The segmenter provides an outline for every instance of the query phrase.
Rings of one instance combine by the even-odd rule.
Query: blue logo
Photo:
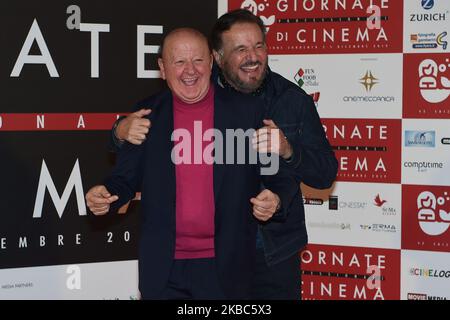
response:
[[[432,9],[434,6],[434,0],[422,0],[421,3],[422,7],[426,10]]]
[[[443,32],[437,36],[436,41],[438,45],[442,46],[445,51],[447,48],[448,42],[443,39],[447,36],[447,32],[445,31]]]
[[[405,147],[419,147],[434,148],[435,146],[435,131],[405,131]]]

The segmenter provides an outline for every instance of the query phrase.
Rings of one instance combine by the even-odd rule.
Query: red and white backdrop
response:
[[[310,243],[302,253],[302,299],[450,299],[450,50],[449,46],[450,2],[445,0],[229,0],[219,2],[219,10],[247,8],[262,18],[268,30],[269,63],[271,68],[296,84],[313,96],[325,130],[340,163],[337,181],[329,191],[319,192],[303,186],[304,199]]]
[[[163,34],[175,27],[189,25],[208,33],[217,16],[236,8],[247,8],[262,18],[266,25],[270,67],[312,95],[329,139],[339,160],[338,180],[331,189],[320,192],[302,185],[310,243],[301,254],[303,299],[450,299],[450,57],[449,40],[450,2],[446,0],[208,0],[157,2],[60,1],[56,4],[48,0],[35,4],[25,1],[0,3],[0,42],[6,44],[0,54],[0,79],[2,98],[0,107],[0,299],[28,298],[59,299],[138,299],[136,253],[139,201],[133,201],[126,214],[96,217],[87,211],[83,195],[92,185],[100,182],[112,167],[113,158],[107,151],[108,131],[117,114],[127,113],[135,102],[161,88],[155,54]]]

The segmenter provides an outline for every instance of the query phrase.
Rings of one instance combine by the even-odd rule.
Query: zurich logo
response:
[[[432,9],[434,5],[434,0],[422,0],[421,3],[422,7],[427,10]]]

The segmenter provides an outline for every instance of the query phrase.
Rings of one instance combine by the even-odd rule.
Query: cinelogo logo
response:
[[[410,270],[410,274],[414,276],[428,277],[443,278],[450,278],[450,270],[443,270],[427,269],[415,268],[411,268]]]

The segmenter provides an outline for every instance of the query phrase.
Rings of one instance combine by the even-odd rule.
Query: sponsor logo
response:
[[[396,208],[386,206],[387,200],[385,200],[379,195],[381,194],[377,194],[374,198],[374,200],[373,205],[379,208],[381,208],[381,212],[383,216],[395,216],[397,212]]]
[[[443,278],[450,278],[450,270],[441,270],[422,268],[416,268],[412,267],[414,268],[410,268],[410,275],[414,276],[423,277]]]
[[[428,172],[429,169],[443,169],[444,165],[442,162],[433,162],[423,161],[419,162],[417,161],[407,161],[405,162],[404,163],[404,167],[407,168],[417,168],[418,173],[419,172]]]
[[[421,230],[425,233],[431,236],[435,236],[440,235],[447,231],[450,225],[450,212],[444,211],[444,205],[449,204],[450,198],[449,194],[445,192],[437,198],[435,194],[429,191],[423,191],[418,195],[417,200],[417,205],[418,211],[417,216]]]
[[[450,67],[450,59],[447,58],[444,63],[439,64],[435,61],[431,59],[427,59],[422,61],[419,66],[418,70],[419,76],[419,86],[422,97],[429,103],[439,103],[445,101],[450,95],[450,82],[449,78],[447,74]]]
[[[304,86],[308,87],[310,88],[319,86],[319,84],[315,70],[311,68],[306,69],[300,68],[294,76],[294,79],[300,88],[307,89],[302,87]],[[320,97],[320,92],[313,92],[308,94],[312,97],[317,108]]]
[[[411,131],[407,130],[406,132],[405,130],[405,147],[423,147],[434,148],[435,146],[435,131]]]
[[[338,197],[336,196],[330,196],[329,199],[329,210],[338,210]]]
[[[405,61],[403,81],[404,85],[403,96],[403,118],[450,119],[450,58],[448,54],[432,53],[424,53],[422,54],[411,54],[403,56]]]
[[[402,229],[409,231],[402,234],[402,249],[438,251],[441,252],[450,252],[450,240],[449,236],[450,222],[450,193],[449,187],[441,186],[402,185]]]
[[[444,137],[446,138],[442,138],[441,141],[441,143],[445,145],[450,145],[450,138]]]
[[[34,284],[31,282],[19,282],[21,283],[3,284],[0,287],[3,290],[17,289],[30,288],[34,287]]]
[[[378,207],[382,207],[384,204],[384,203],[388,202],[386,200],[382,200],[379,194],[377,194],[377,195],[374,199],[374,205]]]
[[[437,13],[429,14],[431,13],[420,14],[414,13],[410,15],[410,21],[413,22],[428,22],[445,21],[447,18],[447,14],[445,13]]]
[[[309,221],[308,226],[312,228],[328,229],[347,230],[351,230],[351,224],[349,223],[344,223],[316,222],[310,222]]]
[[[432,9],[434,6],[434,0],[421,0],[421,4],[422,8],[424,8],[426,10]]]
[[[410,22],[431,22],[446,21],[448,16],[448,11],[444,12],[428,12],[414,13],[410,14]],[[426,0],[421,3],[423,9],[427,11],[431,10],[434,6],[434,1]]]
[[[240,9],[245,9],[250,11],[255,15],[259,16],[263,23],[266,28],[266,32],[269,32],[270,28],[270,26],[274,24],[275,22],[275,15],[267,16],[262,15],[262,13],[269,5],[269,4],[266,0],[265,3],[263,3],[257,4],[256,1],[252,0],[244,0],[241,5]]]
[[[340,201],[339,204],[339,208],[342,209],[360,209],[364,210],[366,208],[367,204],[367,202],[360,202],[356,201],[348,202]]]
[[[323,205],[324,201],[322,199],[310,198],[303,198],[303,203],[306,205]]]
[[[360,224],[360,229],[365,231],[382,232],[395,233],[397,232],[397,228],[393,225],[385,224]]]
[[[444,31],[438,34],[433,32],[427,33],[418,33],[410,35],[410,40],[412,44],[412,48],[417,49],[426,49],[442,47],[443,50],[447,50],[448,42],[446,41],[447,31]]]
[[[377,78],[373,76],[371,71],[367,71],[365,75],[360,79],[361,81],[360,83],[364,86],[367,92],[370,92],[373,86],[379,83]]]
[[[324,200],[319,198],[313,198],[303,197],[303,203],[306,205],[322,205],[324,204]],[[338,210],[338,197],[336,196],[330,196],[328,200],[329,206],[329,210]]]
[[[412,293],[408,293],[407,296],[407,300],[427,300],[427,296],[426,294]]]
[[[432,296],[427,294],[419,293],[408,293],[407,296],[407,300],[447,300],[447,297],[437,296]]]
[[[317,80],[317,76],[314,69],[308,68],[310,69],[306,69],[300,68],[297,72],[294,77],[294,79],[299,86],[299,87],[303,87],[303,85],[316,87],[320,85],[319,84]]]
[[[343,99],[344,102],[367,102],[371,103],[372,102],[376,103],[379,102],[383,102],[387,103],[396,101],[394,96],[344,96]],[[380,84],[380,79],[373,75],[372,71],[367,70],[364,75],[360,78],[358,80],[367,93],[371,92],[375,85]]]

